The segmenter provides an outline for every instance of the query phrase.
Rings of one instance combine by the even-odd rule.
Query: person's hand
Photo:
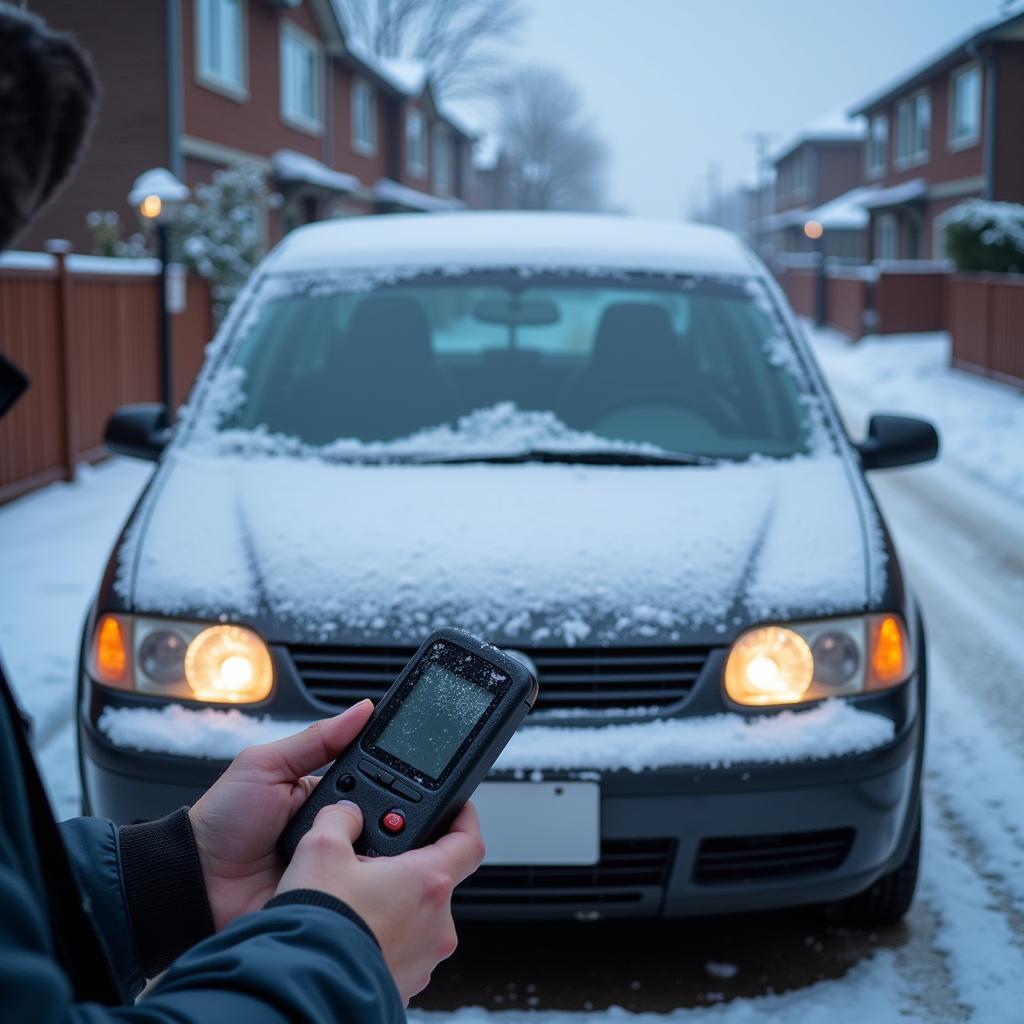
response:
[[[317,722],[299,733],[275,742],[244,749],[219,779],[189,811],[214,922],[218,931],[244,912],[259,909],[274,894],[285,866],[275,849],[280,834],[320,780],[309,774],[331,762],[358,736],[372,713],[373,703],[367,699],[338,716]]]
[[[310,831],[302,838],[278,886],[278,894],[295,889],[317,889],[337,897],[358,913],[374,932],[404,1002],[425,988],[436,965],[453,953],[458,942],[451,912],[452,888],[479,868],[485,852],[475,809],[468,803],[456,818],[449,832],[434,844],[391,857],[365,858],[356,855],[352,846],[364,827],[361,811],[353,802],[342,801],[321,808]]]

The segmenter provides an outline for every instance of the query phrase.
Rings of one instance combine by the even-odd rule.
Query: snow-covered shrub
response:
[[[978,200],[971,200],[948,211],[942,217],[947,252],[959,271],[1008,273],[1024,273],[1024,205]]]
[[[194,201],[187,203],[179,215],[174,232],[176,258],[191,270],[212,281],[215,317],[219,320],[265,253],[266,247],[265,214],[267,203],[267,191],[264,171],[252,164],[241,163],[215,172],[210,182],[197,186],[194,192]]]
[[[138,258],[149,255],[144,238],[140,233],[131,234],[126,240],[122,236],[122,226],[118,214],[112,210],[101,211],[96,209],[88,214],[86,220],[93,236],[93,250],[97,256]]]

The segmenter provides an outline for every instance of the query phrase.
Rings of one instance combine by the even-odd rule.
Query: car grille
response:
[[[523,649],[537,667],[541,686],[537,710],[583,709],[588,710],[669,706],[689,695],[710,653],[711,647],[634,646],[630,647],[588,647]],[[395,646],[336,646],[294,645],[289,651],[306,689],[316,699],[332,705],[346,706],[365,697],[377,698],[385,692],[414,653],[415,647]]]
[[[704,839],[699,846],[693,879],[699,884],[714,884],[747,882],[834,870],[840,866],[848,854],[854,838],[854,828],[842,828],[831,830],[782,834]]]
[[[651,889],[663,889],[673,860],[675,841],[670,839],[646,839],[642,840],[606,840],[602,842],[599,863],[589,866],[484,866],[455,890],[453,903],[464,906],[475,905],[527,904],[531,905],[636,903],[644,899]]]

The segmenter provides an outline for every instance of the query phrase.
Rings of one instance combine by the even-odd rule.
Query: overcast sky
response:
[[[530,15],[515,48],[517,59],[559,66],[582,91],[593,121],[611,150],[609,196],[611,203],[639,215],[675,218],[690,212],[695,197],[706,194],[709,165],[718,162],[725,187],[754,177],[754,155],[748,133],[766,129],[780,140],[817,116],[852,104],[1000,8],[999,0],[522,0]]]

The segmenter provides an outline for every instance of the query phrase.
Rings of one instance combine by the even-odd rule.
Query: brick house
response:
[[[864,203],[870,215],[869,259],[930,259],[944,256],[940,214],[971,197],[1024,203],[1024,12],[983,24],[857,105],[850,113],[867,118],[868,131],[864,154],[864,175],[873,190]]]
[[[773,212],[761,221],[762,233],[770,235],[774,252],[791,254],[810,251],[815,244],[804,235],[804,225],[810,220],[817,220],[825,225],[824,245],[827,256],[854,260],[864,257],[863,234],[867,215],[856,210],[855,200],[863,183],[864,126],[860,120],[838,115],[830,115],[810,124],[776,149],[771,158],[774,171]]]
[[[416,62],[376,60],[359,53],[349,41],[331,0],[105,0],[100,18],[95,5],[72,0],[29,0],[29,6],[54,28],[70,31],[90,54],[102,89],[102,105],[93,140],[73,181],[18,244],[23,248],[39,248],[46,237],[69,237],[77,251],[91,251],[92,239],[85,218],[92,209],[114,209],[133,231],[136,217],[125,200],[134,178],[145,169],[164,165],[192,187],[205,180],[217,169],[242,160],[261,166],[282,204],[267,211],[267,241],[273,243],[292,226],[329,216],[398,210],[425,210],[460,207],[471,193],[470,134],[440,103],[422,66]]]

